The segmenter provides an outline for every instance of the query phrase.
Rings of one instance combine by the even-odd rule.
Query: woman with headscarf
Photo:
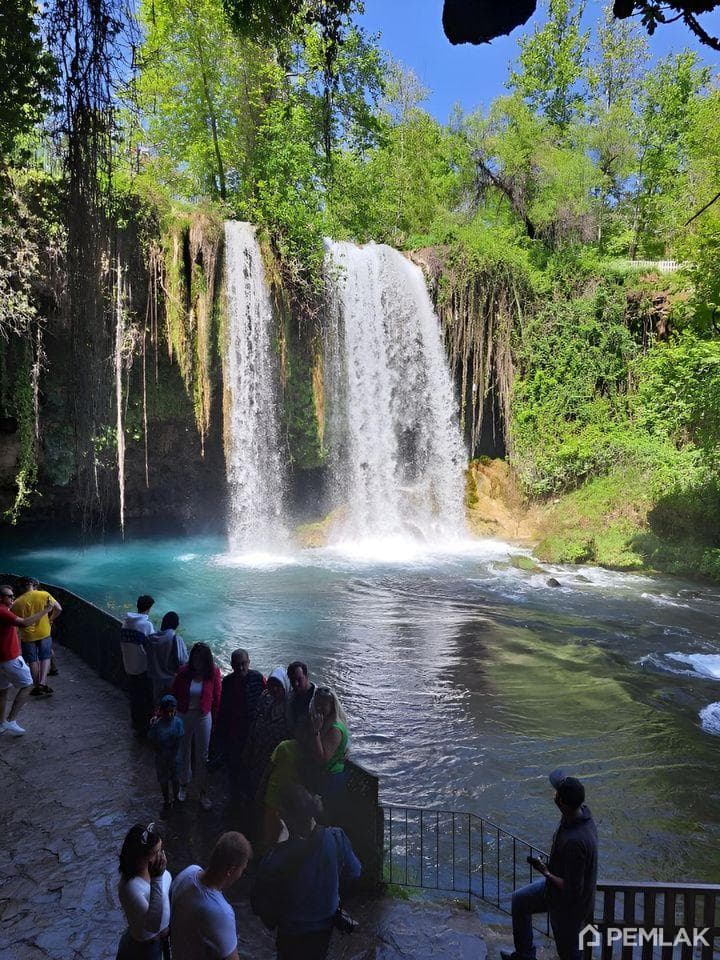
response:
[[[268,675],[266,690],[261,695],[256,716],[249,731],[243,755],[247,779],[246,787],[248,796],[253,797],[273,752],[278,744],[291,736],[288,702],[290,683],[285,669],[278,667]]]
[[[169,892],[172,878],[167,870],[161,835],[154,822],[146,826],[137,824],[131,828],[124,840],[119,859],[120,880],[118,886],[119,897],[128,925],[120,941],[116,960],[162,960],[169,930],[170,912]]]
[[[338,804],[342,797],[346,782],[345,762],[349,743],[349,735],[345,713],[334,691],[328,686],[317,686],[309,705],[309,714],[312,731],[310,742],[310,753],[319,768],[319,789],[323,802],[327,819],[331,822],[337,822],[339,817]]]

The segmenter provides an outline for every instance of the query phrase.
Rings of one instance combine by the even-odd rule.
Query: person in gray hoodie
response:
[[[149,595],[140,595],[137,601],[137,612],[128,611],[121,625],[120,644],[123,664],[127,678],[130,701],[131,723],[136,735],[140,737],[146,736],[152,711],[152,686],[147,673],[147,656],[145,650],[146,638],[154,632],[154,627],[149,618],[149,612],[155,600]]]
[[[162,695],[168,691],[179,666],[188,662],[188,652],[183,639],[176,631],[179,626],[179,618],[176,612],[168,611],[162,619],[160,631],[151,634],[146,638],[144,646],[147,660],[147,672],[153,687],[153,705],[157,705]]]

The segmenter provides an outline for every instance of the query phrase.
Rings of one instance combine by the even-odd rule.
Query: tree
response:
[[[144,124],[136,130],[136,136],[148,142],[151,150],[151,166],[174,194],[190,198],[204,196],[226,200],[243,187],[247,176],[248,156],[252,146],[256,113],[261,108],[262,64],[268,57],[249,41],[240,41],[231,31],[218,0],[144,0],[140,7],[140,21],[145,31],[145,39],[140,51],[137,93]]]
[[[508,86],[519,93],[534,109],[546,116],[550,123],[564,131],[581,110],[583,102],[587,47],[589,36],[581,27],[584,0],[575,8],[574,0],[548,0],[548,20],[528,37],[520,38],[519,70],[511,73]]]
[[[472,178],[472,166],[469,146],[462,123],[453,127],[439,123],[421,107],[428,93],[413,72],[396,63],[389,68],[385,94],[378,119],[381,141],[370,149],[355,148],[339,152],[335,160],[336,167],[328,202],[329,227],[333,236],[348,236],[362,241],[379,240],[402,246],[442,232],[463,217],[463,201]]]
[[[37,9],[34,0],[4,0],[0,14],[0,62],[2,69],[0,80],[0,163],[6,160],[19,136],[30,131],[39,120],[48,105],[47,99],[52,87],[55,72],[52,58],[43,45],[36,17]]]
[[[695,102],[709,81],[709,69],[699,66],[695,53],[686,52],[664,59],[645,77],[638,121],[638,141],[641,145],[633,218],[633,236],[630,253],[632,259],[641,244],[650,255],[664,252],[672,227],[679,220],[677,202],[681,194],[687,170],[688,136]]]
[[[614,0],[614,16],[623,19],[639,13],[649,35],[653,34],[658,24],[664,24],[682,19],[686,25],[702,42],[716,50],[720,50],[720,40],[707,32],[702,26],[697,18],[698,14],[708,13],[720,5],[717,0],[669,0]]]
[[[632,175],[637,170],[638,150],[636,140],[636,109],[642,90],[645,67],[649,58],[647,41],[636,25],[620,22],[613,17],[611,5],[607,4],[597,35],[597,56],[589,71],[591,98],[588,103],[589,122],[585,128],[585,142],[600,173],[597,195],[598,239],[602,249],[607,251],[614,244],[616,253],[624,253],[627,242],[627,204]]]
[[[587,153],[573,142],[558,143],[555,127],[545,117],[536,115],[518,92],[513,96],[501,98],[492,105],[488,118],[476,117],[473,124],[474,157],[477,169],[477,186],[480,193],[497,192],[507,200],[513,213],[519,218],[531,239],[543,239],[553,247],[569,240],[591,240],[595,233],[591,196],[598,179],[596,169]]]

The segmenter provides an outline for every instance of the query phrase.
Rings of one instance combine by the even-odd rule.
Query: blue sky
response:
[[[370,33],[381,33],[380,43],[395,59],[412,68],[426,87],[433,91],[425,107],[440,120],[447,120],[452,104],[459,102],[466,112],[488,104],[503,91],[510,62],[516,59],[518,53],[517,38],[542,20],[545,0],[540,0],[540,9],[525,27],[517,29],[508,37],[499,38],[490,44],[476,47],[469,45],[452,46],[443,33],[441,20],[443,0],[365,0],[365,13],[360,21]],[[652,56],[658,58],[687,48],[697,51],[704,61],[720,74],[720,54],[700,44],[684,26],[674,24],[659,28],[649,42]],[[705,28],[714,35],[720,34],[720,11],[701,18]],[[589,23],[601,16],[604,0],[588,0],[586,17]]]

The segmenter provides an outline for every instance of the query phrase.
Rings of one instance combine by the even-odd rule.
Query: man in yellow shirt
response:
[[[29,665],[34,686],[30,696],[47,696],[53,692],[46,682],[52,654],[51,623],[63,612],[60,604],[48,592],[39,589],[39,582],[33,578],[24,578],[21,582],[22,593],[14,602],[11,609],[18,617],[29,618],[52,604],[51,610],[32,625],[20,628],[20,635],[23,657]]]

